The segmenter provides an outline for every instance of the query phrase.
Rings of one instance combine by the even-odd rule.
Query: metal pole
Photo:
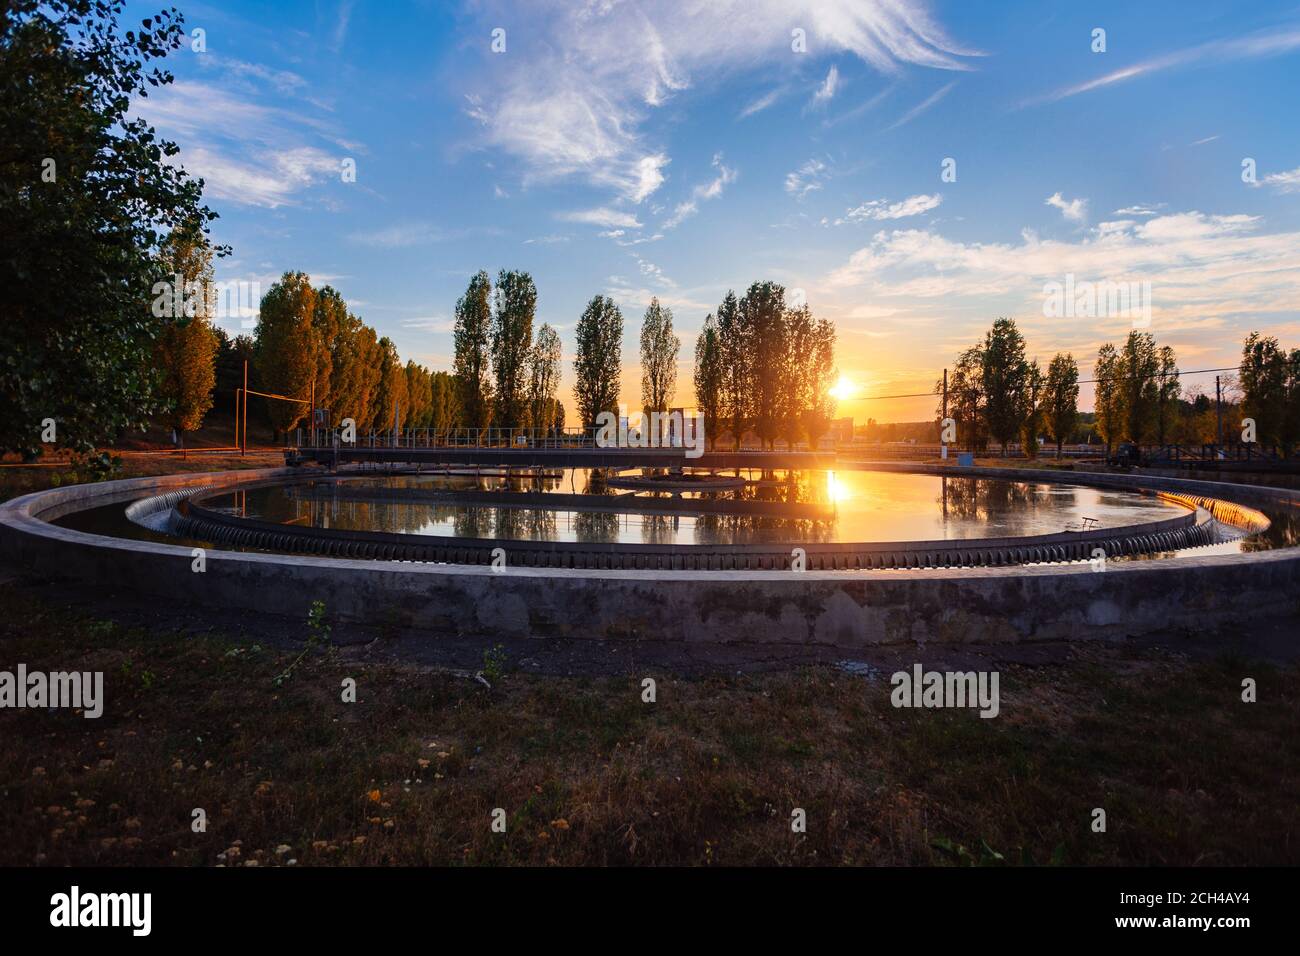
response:
[[[309,421],[310,427],[309,431],[311,446],[316,447],[315,392],[315,378],[313,377],[311,388],[309,414]]]
[[[945,420],[948,418],[948,371],[945,366],[943,373],[942,419]],[[946,442],[941,442],[943,449],[942,457],[947,459],[947,451]],[[942,439],[942,431],[945,427],[942,420],[940,425],[941,429],[941,441]],[[945,501],[945,518],[946,516],[946,499]]]
[[[1220,376],[1216,375],[1215,383],[1216,387],[1216,457],[1222,457],[1223,432],[1222,425],[1222,402],[1221,381]]]
[[[247,446],[247,410],[248,388],[248,362],[245,358],[244,363],[243,409],[243,425],[241,433],[242,444],[241,445],[241,457],[246,456]]]

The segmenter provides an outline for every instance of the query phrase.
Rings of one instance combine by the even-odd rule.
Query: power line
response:
[[[847,401],[877,401],[927,397],[934,397],[942,392],[929,391],[924,393],[918,393],[864,397],[847,399]],[[1176,371],[1177,378],[1196,375],[1225,372],[1236,372],[1241,370],[1242,366],[1233,367],[1183,371]],[[1095,384],[1102,380],[1096,379],[1080,380],[1077,384]],[[1155,374],[1143,378],[1151,378],[1158,377],[1160,373]]]

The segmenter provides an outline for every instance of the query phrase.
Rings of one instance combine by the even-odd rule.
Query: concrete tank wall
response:
[[[304,556],[208,551],[204,573],[194,573],[189,548],[89,535],[51,525],[36,517],[47,510],[176,490],[190,483],[185,475],[55,489],[0,505],[0,557],[33,574],[178,600],[301,618],[315,599],[339,619],[417,627],[439,634],[588,639],[703,641],[734,643],[828,644],[846,647],[916,641],[981,642],[1122,637],[1162,629],[1248,621],[1252,617],[1295,611],[1300,604],[1300,549],[1159,561],[1112,562],[1100,573],[1085,565],[956,570],[832,572],[750,571],[608,571],[514,568],[498,573],[482,567],[342,560]],[[1231,486],[1161,479],[1169,491],[1237,497]],[[272,469],[200,477],[204,487],[293,473]],[[1034,472],[1022,480],[1045,481],[1055,477]],[[1016,477],[998,469],[978,477]],[[1289,500],[1291,492],[1279,492],[1273,500]]]

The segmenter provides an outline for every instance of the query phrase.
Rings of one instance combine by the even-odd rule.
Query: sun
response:
[[[836,384],[829,389],[829,394],[838,401],[845,401],[852,397],[856,391],[856,387],[848,378],[841,376]]]

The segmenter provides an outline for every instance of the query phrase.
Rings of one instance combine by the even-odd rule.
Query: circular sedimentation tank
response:
[[[1290,548],[1294,491],[1131,476],[840,463],[832,470],[761,474],[737,488],[662,494],[612,488],[608,472],[567,469],[533,474],[395,474],[345,470],[333,474],[289,468],[120,481],[42,491],[0,506],[0,549],[38,573],[252,611],[294,614],[317,598],[343,619],[379,620],[436,630],[550,637],[855,645],[906,640],[987,641],[1115,636],[1227,616],[1242,619],[1295,604],[1298,549]]]

